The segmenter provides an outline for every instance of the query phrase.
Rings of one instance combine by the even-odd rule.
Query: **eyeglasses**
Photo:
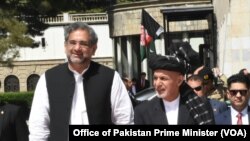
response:
[[[241,96],[246,96],[248,91],[249,90],[229,90],[230,95],[235,96],[236,96],[238,92],[239,94],[240,92]]]
[[[193,88],[195,91],[200,91],[202,88],[202,86],[200,86]]]
[[[83,48],[90,48],[91,46],[88,42],[84,41],[80,41],[71,40],[67,41],[67,44],[72,47],[75,47],[78,43],[80,47]]]

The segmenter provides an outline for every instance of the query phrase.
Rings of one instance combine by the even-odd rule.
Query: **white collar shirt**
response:
[[[248,106],[247,106],[241,111],[242,117],[242,124],[245,125],[249,125],[249,121],[247,109],[248,109]],[[237,125],[237,120],[238,120],[237,116],[239,112],[235,110],[232,106],[230,106],[231,110],[231,115],[232,125]]]
[[[164,105],[166,113],[166,115],[168,122],[169,125],[177,125],[178,123],[178,117],[179,109],[180,95],[176,98],[176,99],[170,102],[165,100],[163,100]]]
[[[77,72],[73,70],[70,70],[73,72],[75,80],[75,87],[73,99],[72,104],[71,114],[70,119],[70,124],[73,125],[82,124],[87,125],[89,124],[87,111],[86,109],[85,96],[83,88],[83,80],[84,78],[82,77],[83,73],[84,73],[87,69],[83,71],[84,72],[80,74]]]

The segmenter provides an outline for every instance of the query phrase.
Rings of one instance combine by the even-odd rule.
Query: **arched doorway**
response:
[[[8,76],[7,76],[4,81],[4,91],[7,92],[19,92],[20,91],[20,87],[19,80],[16,76],[12,75]]]

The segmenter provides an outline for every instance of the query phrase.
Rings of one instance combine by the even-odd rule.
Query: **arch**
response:
[[[35,74],[31,74],[27,79],[27,84],[26,82],[27,86],[27,91],[34,91],[36,87],[36,85],[40,77],[39,75]]]
[[[19,92],[20,91],[20,87],[19,80],[15,75],[10,75],[6,77],[4,81],[4,91],[7,92]]]

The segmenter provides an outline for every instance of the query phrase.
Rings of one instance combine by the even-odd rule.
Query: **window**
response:
[[[27,79],[27,91],[34,91],[36,87],[36,85],[40,77],[40,76],[36,74],[34,74],[30,75]]]

